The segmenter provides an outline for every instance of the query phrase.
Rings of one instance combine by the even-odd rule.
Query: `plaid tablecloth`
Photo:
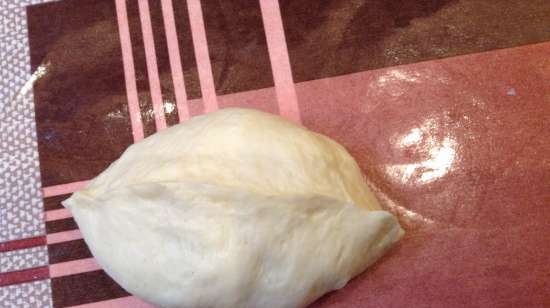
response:
[[[82,307],[152,307],[129,294],[108,277],[95,262],[69,212],[59,203],[116,159],[128,145],[191,116],[231,106],[255,108],[282,115],[333,138],[345,145],[356,159],[384,205],[398,216],[408,235],[384,259],[341,290],[323,297],[313,307],[550,307],[550,209],[550,2],[543,0],[436,0],[351,0],[347,1],[283,0],[234,1],[196,0],[38,0],[16,1],[0,0],[0,308]]]

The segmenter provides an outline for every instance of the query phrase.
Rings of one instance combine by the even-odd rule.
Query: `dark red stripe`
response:
[[[166,120],[168,127],[179,123],[179,119],[176,106],[175,106],[176,102],[168,52],[168,48],[161,6],[161,1],[152,1],[150,4],[150,9],[151,19],[154,37],[156,55],[161,84],[162,96],[164,102],[168,102],[171,105],[165,105],[166,108],[170,107],[169,112],[165,112]]]
[[[220,95],[270,87],[274,85],[260,7],[259,1],[237,0],[239,1],[202,1],[204,19],[216,89],[216,93]]]
[[[154,120],[153,111],[152,100],[150,92],[149,80],[146,63],[145,49],[144,47],[143,36],[139,14],[138,1],[127,1],[127,5],[129,24],[131,42],[134,59],[134,63],[136,78],[136,82],[139,99],[140,110],[143,123],[143,127],[145,136],[153,135],[156,131],[156,128]]]
[[[71,306],[124,297],[130,295],[126,291],[110,278],[105,272],[101,270],[74,275],[52,278],[51,283],[53,304],[54,308],[58,308]]]
[[[0,287],[10,285],[23,283],[32,281],[45,279],[49,278],[49,271],[47,266],[43,266],[41,267],[34,268],[23,270],[4,273],[0,273]]]
[[[79,239],[81,240],[76,240],[48,245],[49,264],[52,264],[86,258],[93,257],[88,247],[83,239]]]
[[[78,229],[78,227],[74,219],[71,216],[71,218],[49,221],[46,222],[46,231],[48,234],[65,231],[73,230]]]
[[[550,1],[469,1],[439,0],[359,1],[324,0],[326,1],[281,1],[281,11],[293,74],[295,82],[318,79],[380,68],[517,46],[550,40]],[[204,1],[209,3],[222,1]]]
[[[38,6],[27,6],[28,37],[30,46],[30,60],[33,71],[42,63],[49,63],[51,69],[33,85],[37,137],[42,185],[45,187],[93,178],[117,159],[126,148],[133,141],[126,97],[124,72],[120,46],[115,5],[114,0],[80,0],[76,1],[57,1]]]
[[[59,209],[63,208],[63,206],[61,202],[69,198],[71,194],[64,194],[66,195],[61,195],[52,197],[44,198],[44,209],[45,211]]]
[[[186,1],[182,0],[183,1],[173,1],[175,19],[178,41],[180,48],[180,56],[183,69],[185,86],[188,98],[190,100],[202,97],[199,80],[196,61],[193,44],[188,11]],[[203,107],[201,103],[196,101],[189,101],[189,110],[191,115],[196,115],[202,113]]]
[[[39,236],[37,237],[27,238],[16,240],[0,243],[0,252],[4,252],[14,250],[27,248],[39,246],[47,244],[46,243],[46,237],[44,236]]]

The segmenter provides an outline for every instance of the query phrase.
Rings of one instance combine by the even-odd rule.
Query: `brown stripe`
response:
[[[55,278],[51,278],[52,295],[54,308],[58,308],[84,304],[122,297],[130,295],[126,291],[110,278],[103,270]]]
[[[45,198],[43,199],[44,203],[44,209],[45,211],[59,209],[63,208],[63,206],[61,202],[67,199],[72,195],[68,194],[64,194],[66,195],[62,195],[51,197]]]
[[[172,1],[173,3],[176,27],[178,39],[178,43],[180,47],[180,55],[183,69],[186,92],[189,100],[202,97],[201,93],[196,61],[194,51],[187,4],[185,0]],[[196,115],[202,113],[202,105],[198,100],[188,102],[191,115]]]
[[[53,244],[48,246],[49,263],[52,264],[80,259],[88,258],[93,257],[88,247],[83,239],[71,241]]]
[[[150,1],[150,12],[154,38],[157,61],[162,91],[162,96],[165,108],[165,113],[167,125],[171,126],[179,123],[179,119],[177,111],[174,88],[171,72],[166,37],[162,12],[161,1]]]
[[[45,279],[49,277],[49,272],[47,266],[40,267],[18,271],[4,273],[0,273],[0,287],[9,285],[16,284],[38,280]]]
[[[154,116],[147,69],[145,51],[141,26],[139,15],[138,1],[127,1],[127,8],[128,14],[130,35],[134,60],[136,82],[143,125],[144,133],[145,137],[146,137],[156,132],[156,128],[154,120]]]
[[[46,237],[44,236],[39,236],[37,237],[27,238],[10,241],[0,243],[0,252],[4,252],[9,251],[21,249],[34,247],[39,246],[46,245]]]
[[[205,25],[217,94],[220,95],[270,87],[274,85],[260,7],[258,1],[238,0],[240,1],[202,1]]]
[[[511,1],[505,0],[473,1],[440,0],[420,1],[410,0],[388,1],[383,0],[355,1],[325,0],[327,1],[280,1],[282,14],[294,79],[298,82],[404,64],[523,45],[550,40],[550,1]]]
[[[57,1],[38,6],[27,6],[27,15],[31,65],[33,70],[41,65],[47,65],[47,74],[37,80],[33,88],[42,186],[46,187],[89,179],[96,176],[121,154],[132,141],[132,137],[125,92],[124,72],[122,62],[114,0],[80,0],[78,1]]]
[[[78,229],[78,227],[74,219],[71,216],[71,218],[49,221],[46,222],[46,231],[48,234],[53,233],[71,230]]]

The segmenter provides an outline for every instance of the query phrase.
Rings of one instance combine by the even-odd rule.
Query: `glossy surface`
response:
[[[522,1],[497,0],[493,1],[455,0],[421,1],[338,1],[280,0],[302,122],[307,127],[336,139],[350,150],[387,207],[397,214],[407,231],[405,239],[378,264],[344,288],[321,299],[313,307],[550,307],[550,269],[548,236],[550,232],[550,48],[550,39],[550,3],[544,0]],[[34,87],[39,152],[43,187],[89,179],[99,173],[132,142],[115,9],[112,0],[63,0],[27,9],[32,66],[46,73]],[[209,2],[203,8],[219,107],[242,106],[278,113],[276,94],[272,82],[258,6]],[[100,271],[55,278],[52,283],[54,308],[84,304],[128,295]],[[203,113],[203,106],[185,1],[173,1],[189,110],[192,116]],[[155,129],[137,1],[127,1],[137,87],[146,135],[154,133]],[[174,125],[177,114],[159,0],[150,0],[150,5],[159,73],[168,125]],[[56,245],[51,252],[69,262],[90,257],[80,239],[73,254],[66,251],[68,243]],[[71,218],[47,222],[47,234],[77,229]],[[60,197],[47,198],[45,210],[59,210]]]
[[[546,17],[550,12],[550,3],[543,0],[525,2],[499,0],[490,2],[442,0],[432,1],[399,0],[388,3],[376,0],[357,2],[293,0],[280,2],[294,78],[298,82],[389,66],[550,40],[550,23]],[[36,84],[34,88],[42,182],[47,186],[88,179],[96,175],[121,153],[132,142],[127,110],[116,16],[113,0],[66,0],[27,8],[32,69],[43,68],[48,71]],[[259,6],[242,1],[219,3],[208,1],[204,6],[205,25],[217,94],[224,95],[273,86]],[[155,128],[146,59],[137,1],[128,1],[128,14],[139,101],[146,136],[155,133]],[[203,112],[200,89],[187,10],[185,1],[173,1],[178,43],[181,48],[181,60],[190,112],[195,115]],[[150,11],[163,101],[168,124],[176,124],[178,118],[160,1],[150,1]],[[272,100],[255,100],[266,110],[277,110]],[[58,16],[53,23],[50,16]]]
[[[297,88],[304,124],[343,143],[359,161],[368,178],[377,186],[388,207],[398,214],[408,233],[398,248],[374,268],[354,281],[347,287],[321,300],[315,307],[546,307],[550,302],[550,265],[547,261],[550,212],[550,90],[548,83],[550,79],[550,43],[524,47],[362,73],[298,84]]]
[[[546,41],[550,40],[550,2],[543,0],[393,0],[368,0],[348,1],[332,0],[322,1],[300,0],[281,0],[281,7],[287,38],[294,79],[298,82],[397,65],[448,57]]]

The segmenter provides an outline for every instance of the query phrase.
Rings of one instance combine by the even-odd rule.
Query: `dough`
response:
[[[200,116],[165,130],[129,147],[123,155],[84,189],[75,193],[64,203],[71,211],[91,251],[105,271],[128,291],[164,308],[287,308],[304,307],[325,293],[342,287],[380,257],[404,233],[397,221],[390,213],[381,210],[376,198],[368,188],[356,163],[343,147],[330,139],[273,115],[253,110],[230,108]]]

